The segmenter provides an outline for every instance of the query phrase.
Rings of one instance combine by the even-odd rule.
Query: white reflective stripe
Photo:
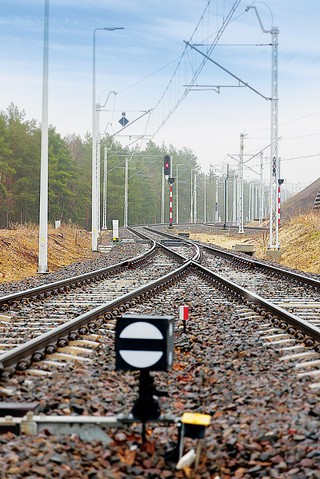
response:
[[[119,337],[122,338],[134,339],[132,338],[141,339],[163,339],[163,336],[160,331],[157,327],[149,323],[141,321],[138,321],[131,324],[124,328]]]
[[[130,365],[137,368],[143,368],[150,367],[158,362],[161,357],[162,357],[163,353],[162,351],[145,351],[137,350],[139,351],[131,350],[120,350],[119,353],[125,362]]]

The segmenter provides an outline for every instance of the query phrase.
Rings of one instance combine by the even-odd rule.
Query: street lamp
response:
[[[93,72],[92,76],[93,80],[92,91],[92,250],[97,252],[98,248],[99,216],[99,201],[98,194],[99,188],[98,182],[100,178],[98,169],[99,167],[97,160],[97,120],[96,97],[96,73],[95,56],[96,34],[97,31],[111,31],[123,29],[125,27],[103,27],[94,29],[93,34]]]

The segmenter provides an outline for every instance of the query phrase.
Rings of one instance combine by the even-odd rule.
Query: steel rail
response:
[[[55,352],[58,347],[66,346],[69,342],[90,331],[97,329],[97,323],[116,317],[138,302],[151,297],[169,286],[190,270],[213,282],[219,287],[223,288],[227,294],[231,294],[257,312],[284,328],[288,325],[292,328],[291,334],[296,334],[297,339],[304,340],[308,346],[313,346],[320,351],[320,329],[310,324],[306,321],[264,299],[260,296],[238,285],[194,261],[189,260],[175,270],[153,281],[90,311],[40,336],[29,341],[6,353],[0,355],[0,375],[5,376],[7,371],[11,373],[10,368],[16,367],[27,368],[32,362],[44,359],[45,355]]]
[[[125,268],[134,268],[146,259],[151,256],[156,252],[157,245],[155,241],[148,239],[151,243],[151,248],[147,251],[135,257],[131,258],[110,266],[72,277],[43,285],[33,288],[6,295],[0,297],[0,310],[5,308],[13,303],[21,301],[21,300],[33,297],[40,297],[53,291],[58,291],[68,287],[86,282],[103,277],[112,272],[115,272]]]
[[[185,238],[180,238],[175,235],[174,235],[156,230],[149,227],[143,226],[144,230],[153,232],[153,233],[168,237],[170,239],[172,239],[181,243],[181,244],[186,243],[187,245],[191,245],[195,247],[196,251],[192,258],[189,259],[192,261],[199,261],[201,258],[201,253],[199,245],[195,242],[192,241]],[[143,235],[143,233],[134,229],[135,228],[131,228],[131,231],[135,233],[140,235],[142,237],[150,239],[147,235]],[[161,245],[158,241],[158,244],[162,247],[167,248],[163,245]],[[171,252],[172,252],[172,250],[168,248],[166,249]],[[188,261],[187,257],[185,260]]]
[[[151,239],[151,238],[144,234],[142,232],[131,227],[127,227],[128,230],[140,237],[146,240],[150,241],[154,241],[157,247],[157,248],[162,249],[169,255],[179,259],[183,262],[189,261],[189,259],[175,251],[156,241]]]
[[[17,303],[25,299],[33,298],[43,298],[47,293],[51,293],[54,291],[62,291],[66,288],[79,285],[83,283],[98,279],[106,276],[110,273],[115,272],[126,268],[131,269],[136,267],[149,257],[156,253],[157,249],[162,248],[168,254],[182,261],[188,261],[188,259],[176,252],[175,252],[135,230],[131,229],[132,232],[151,243],[151,248],[146,252],[134,257],[113,265],[76,276],[43,285],[25,290],[12,293],[0,297],[0,311],[7,310],[10,305]],[[197,253],[192,257],[195,258]]]
[[[295,272],[287,270],[279,266],[275,266],[271,264],[267,264],[261,261],[250,258],[246,258],[245,256],[241,256],[233,252],[224,250],[224,249],[210,245],[210,246],[199,241],[189,240],[183,240],[174,235],[149,228],[146,229],[167,237],[174,238],[181,241],[187,241],[196,244],[200,247],[212,253],[227,257],[229,259],[244,263],[251,268],[256,268],[271,272],[277,275],[285,276],[298,282],[320,288],[320,280]]]
[[[246,264],[251,268],[255,268],[264,270],[268,272],[271,272],[277,275],[286,276],[298,282],[314,286],[320,288],[320,280],[306,276],[302,274],[287,270],[279,266],[275,266],[270,264],[265,264],[264,262],[250,258],[247,258],[243,256],[240,256],[231,252],[220,250],[220,248],[215,248],[214,246],[210,246],[197,241],[196,243],[206,250],[214,254],[217,254]]]
[[[241,297],[249,307],[251,307],[260,314],[265,313],[262,315],[268,315],[269,318],[279,322],[283,321],[293,327],[297,329],[310,338],[320,344],[320,329],[295,315],[274,304],[258,295],[244,288],[203,266],[196,263],[191,263],[198,271],[217,283],[223,286],[226,291],[235,294],[239,298]]]
[[[105,315],[110,314],[107,319],[112,319],[120,314],[140,300],[144,298],[150,297],[158,292],[164,287],[169,286],[173,281],[177,281],[180,275],[184,273],[190,263],[191,262],[187,262],[175,270],[152,282],[138,288],[101,306],[97,307],[90,311],[85,313],[74,319],[5,353],[0,356],[0,378],[3,372],[18,364],[20,361],[24,360],[27,367],[31,361],[35,361],[43,359],[45,355],[54,352],[59,347],[66,346],[68,342],[84,334],[88,334],[88,328],[94,331],[97,327],[96,321],[103,321]],[[58,344],[61,339],[65,340],[65,344]],[[82,333],[80,328],[84,328]]]

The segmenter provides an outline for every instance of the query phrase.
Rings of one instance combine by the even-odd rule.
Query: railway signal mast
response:
[[[268,247],[271,256],[276,260],[280,252],[280,247],[278,235],[279,219],[279,208],[280,208],[278,191],[279,183],[279,169],[278,146],[278,40],[279,28],[272,25],[269,31],[264,28],[257,10],[256,6],[248,6],[245,10],[254,9],[261,28],[264,33],[271,33],[272,37],[272,64],[271,87],[271,96],[270,98],[260,93],[255,89],[215,61],[210,56],[205,54],[193,45],[188,42],[185,43],[238,81],[240,85],[247,87],[266,100],[271,102],[271,128],[270,167],[270,233]],[[222,86],[212,85],[211,88],[219,92]],[[194,85],[187,85],[191,90]],[[208,84],[204,87],[208,88]]]
[[[278,145],[278,40],[279,28],[272,25],[270,30],[264,29],[261,19],[255,6],[248,6],[247,11],[252,8],[255,12],[259,22],[261,29],[264,33],[271,33],[272,37],[272,66],[271,89],[271,134],[270,157],[270,213],[269,236],[268,251],[280,251],[279,236],[279,203],[278,205],[279,198],[278,189],[281,184],[279,181],[279,168]]]
[[[173,228],[172,220],[173,222],[173,184],[175,180],[176,179],[172,177],[172,159],[170,155],[165,155],[164,158],[164,176],[167,180],[169,184],[169,228]]]

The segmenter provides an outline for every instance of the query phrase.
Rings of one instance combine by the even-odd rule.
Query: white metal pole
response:
[[[264,29],[257,8],[254,6],[248,6],[247,10],[251,8],[255,11],[257,17],[260,24],[261,30],[265,33],[271,33],[272,38],[271,85],[271,135],[270,158],[270,205],[269,236],[268,250],[280,250],[278,234],[278,181],[279,177],[278,164],[278,144],[279,140],[278,131],[278,40],[279,28],[272,25],[270,30]]]
[[[128,225],[128,158],[126,158],[125,163],[125,186],[124,205],[124,226],[127,227]]]
[[[100,183],[98,189],[98,182],[99,178],[98,171],[99,167],[97,163],[97,115],[96,92],[96,42],[96,32],[101,30],[112,31],[122,29],[124,27],[105,27],[93,29],[93,58],[92,81],[92,251],[98,251],[98,240],[100,217],[100,213],[99,209],[100,201],[98,193],[100,193]]]
[[[253,204],[253,185],[252,180],[249,184],[249,200],[248,217],[249,221],[251,221],[253,217],[253,210],[252,212]]]
[[[204,223],[208,222],[207,221],[207,177],[205,173],[204,178]]]
[[[41,145],[41,161],[40,184],[40,201],[39,224],[39,248],[38,269],[38,273],[48,273],[47,257],[48,251],[48,177],[48,73],[49,27],[49,0],[45,0],[44,25],[43,67],[42,107]]]
[[[243,162],[244,154],[243,156],[244,146],[244,135],[242,132],[240,135],[240,148],[239,169],[238,181],[239,183],[238,198],[238,202],[239,224],[239,228],[238,233],[244,233],[243,224]]]
[[[216,182],[215,199],[215,223],[218,223],[219,221],[218,201],[219,195],[219,179],[217,175],[216,177]]]
[[[194,211],[193,218],[195,225],[197,222],[197,173],[198,172],[194,171],[194,181],[193,185],[194,197],[193,203],[194,207]]]
[[[92,250],[97,252],[98,248],[98,238],[97,215],[97,194],[96,159],[96,152],[97,148],[96,143],[96,117],[97,113],[96,106],[96,93],[95,88],[96,90],[95,74],[96,76],[95,67],[95,55],[96,31],[100,29],[95,29],[93,33],[93,68],[92,103]]]
[[[179,222],[179,174],[178,169],[179,171],[179,165],[181,164],[177,164],[176,171],[176,221],[177,225]]]
[[[101,226],[101,190],[100,186],[101,166],[101,152],[100,129],[100,112],[98,108],[97,107],[96,121],[97,119],[96,136],[97,140],[96,144],[97,148],[96,157],[96,165],[97,171],[96,175],[97,181],[97,225],[98,237],[100,232]]]
[[[260,196],[259,201],[259,226],[261,226],[263,218],[263,212],[264,194],[263,175],[263,152],[260,152]]]
[[[186,165],[181,163],[176,165],[176,222],[178,225],[179,221],[179,167]]]
[[[278,35],[279,31],[277,27],[272,27],[271,33],[272,35],[272,54],[271,99],[271,151],[270,160],[271,165],[270,180],[270,230],[269,249],[280,250],[278,231],[278,181],[279,177],[278,166]]]
[[[190,182],[190,223],[194,222],[193,221],[193,201],[194,197],[193,190],[193,169],[191,169]]]
[[[102,229],[107,229],[107,167],[108,169],[107,161],[107,157],[108,153],[106,145],[104,148],[103,174],[103,216]]]
[[[232,216],[232,221],[233,225],[236,225],[237,223],[237,175],[235,171],[233,171],[233,182],[232,180],[233,186],[233,197]]]

